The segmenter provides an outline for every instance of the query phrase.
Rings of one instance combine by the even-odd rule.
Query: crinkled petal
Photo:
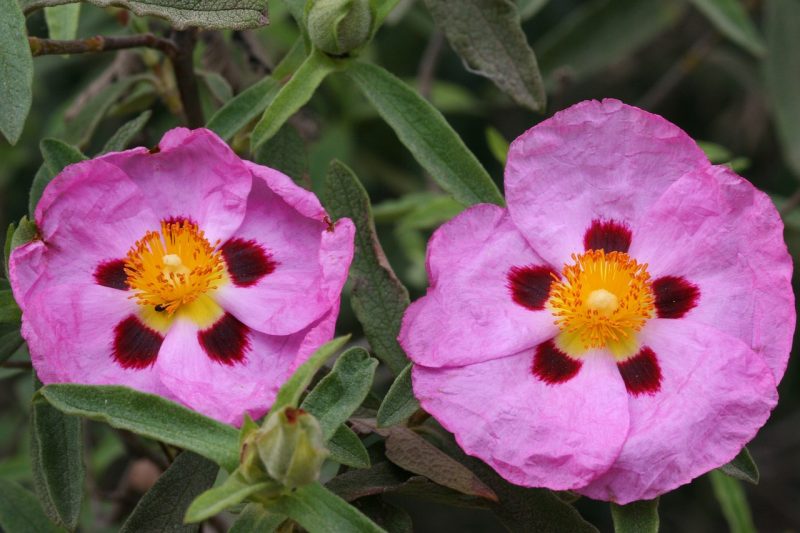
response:
[[[518,485],[564,490],[582,486],[607,470],[619,453],[628,429],[627,397],[623,383],[612,359],[603,354],[595,353],[585,356],[580,372],[568,381],[551,385],[536,378],[531,371],[534,354],[532,349],[511,356],[462,367],[434,369],[415,365],[413,372],[413,389],[423,408],[453,434],[464,451],[485,461],[507,480]]]
[[[557,267],[569,261],[571,253],[582,252],[585,233],[594,220],[612,220],[634,228],[633,241],[637,239],[636,228],[642,216],[669,186],[687,172],[709,166],[707,158],[688,135],[665,119],[614,100],[580,102],[528,130],[511,144],[505,174],[505,188],[509,211],[516,225],[537,253]]]
[[[429,242],[427,264],[430,286],[426,295],[412,304],[405,313],[399,339],[406,352],[415,363],[431,367],[471,364],[515,353],[553,337],[557,331],[552,315],[546,310],[532,311],[513,301],[508,275],[511,268],[532,265],[548,265],[530,249],[504,208],[482,203],[467,210],[439,228]]]
[[[339,220],[332,229],[324,220],[324,210],[309,217],[293,207],[300,201],[289,203],[269,188],[268,183],[257,176],[250,195],[245,219],[232,238],[255,242],[267,252],[275,268],[251,286],[238,286],[232,283],[220,288],[215,297],[220,304],[250,327],[269,334],[284,335],[299,331],[326,314],[339,299],[353,254],[354,246],[354,226],[349,219]],[[306,198],[306,192],[293,191],[295,197]]]
[[[724,167],[715,167],[706,173],[693,173],[675,183],[647,215],[638,229],[631,251],[636,258],[649,264],[649,270],[654,279],[665,275],[679,276],[699,287],[698,304],[679,320],[689,320],[709,325],[727,334],[739,338],[764,357],[777,383],[783,376],[791,349],[796,315],[791,283],[792,261],[784,242],[782,221],[769,197],[756,189],[748,182]]]
[[[210,242],[227,239],[240,224],[244,216],[247,197],[251,187],[252,178],[250,172],[239,157],[215,133],[205,129],[188,130],[184,128],[176,128],[166,133],[159,144],[157,152],[153,153],[143,148],[107,154],[98,159],[119,167],[138,185],[152,209],[161,219],[176,217],[188,218],[199,224]]]
[[[777,400],[777,393],[772,375],[762,358],[741,341],[704,325],[686,320],[654,319],[642,331],[640,339],[656,353],[662,374],[661,390],[655,393],[631,396],[629,400],[630,428],[627,439],[617,460],[608,471],[578,492],[592,498],[613,501],[622,504],[641,499],[650,499],[689,482],[694,478],[733,459],[766,421]]]

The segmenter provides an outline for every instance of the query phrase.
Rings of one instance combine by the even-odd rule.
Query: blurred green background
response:
[[[746,2],[753,33],[732,32],[699,8],[707,3],[660,0],[518,0],[528,40],[536,52],[548,92],[548,112],[541,116],[517,106],[486,79],[470,72],[444,39],[421,2],[402,0],[364,55],[412,84],[441,111],[502,188],[503,145],[552,113],[584,99],[614,97],[667,117],[700,142],[714,162],[728,163],[783,207],[787,242],[794,258],[800,251],[799,168],[792,169],[791,161],[800,159],[800,145],[789,134],[800,105],[800,1]],[[462,208],[443,194],[344,76],[328,78],[308,106],[291,119],[263,154],[241,154],[278,167],[319,193],[329,160],[337,158],[351,166],[363,181],[373,201],[380,239],[394,268],[415,298],[425,292],[424,246],[432,230]],[[28,213],[28,189],[42,161],[38,143],[45,137],[59,137],[81,146],[85,154],[94,155],[121,125],[149,108],[154,113],[132,145],[153,146],[165,130],[181,124],[171,66],[156,51],[141,49],[124,53],[35,57],[34,104],[20,142],[12,147],[0,139],[0,228]],[[776,412],[749,448],[761,471],[761,484],[745,487],[755,525],[759,531],[800,531],[800,364],[794,356],[780,387],[781,400]],[[195,61],[201,72],[201,93],[206,119],[229,98],[267,74],[292,46],[299,32],[280,1],[270,2],[270,25],[255,31],[200,32]],[[85,531],[113,531],[148,481],[147,466],[134,460],[149,454],[105,427],[92,423],[91,494],[84,524]],[[32,389],[29,373],[0,367],[0,476],[29,482],[27,407]],[[724,531],[728,526],[707,476],[660,499],[662,531]],[[417,531],[492,531],[501,527],[486,513],[397,498],[412,514]],[[167,25],[155,19],[140,19],[118,9],[82,5],[78,36],[123,34],[139,31],[167,32]],[[605,531],[611,527],[608,505],[581,499],[577,505],[585,517]],[[28,18],[29,35],[48,36],[42,12]],[[360,328],[346,304],[339,325],[341,332],[360,332]],[[795,27],[796,38],[781,29]],[[11,361],[24,358],[24,347]],[[779,13],[796,13],[794,20]]]

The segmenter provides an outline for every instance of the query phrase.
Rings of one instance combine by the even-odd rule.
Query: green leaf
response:
[[[409,303],[408,291],[397,278],[388,262],[377,238],[368,195],[358,179],[348,167],[339,161],[333,161],[329,167],[326,180],[326,207],[335,219],[350,218],[356,226],[355,244],[356,248],[349,275],[353,285],[351,303],[354,311],[376,356],[390,367],[397,374],[407,365],[408,359],[397,341],[403,314]]]
[[[363,348],[355,347],[344,352],[337,360],[331,371],[311,390],[302,403],[300,407],[316,417],[320,424],[323,434],[323,438],[327,441],[336,433],[339,428],[361,404],[370,391],[378,361],[370,356]]]
[[[308,154],[303,140],[297,131],[292,125],[287,123],[271,139],[264,143],[254,155],[254,162],[278,170],[289,176],[297,183],[302,185],[304,181],[308,179],[309,167]]]
[[[722,472],[734,478],[753,484],[758,484],[760,475],[757,467],[748,449],[745,447],[732,461],[719,468]]]
[[[533,17],[548,3],[548,0],[516,0],[516,4],[520,14],[521,19],[525,21]]]
[[[0,478],[0,528],[10,533],[15,532],[56,533],[62,531],[48,520],[35,496],[15,482]]]
[[[286,406],[297,406],[300,397],[310,383],[316,373],[326,361],[341,349],[350,339],[350,335],[346,335],[332,340],[323,345],[302,364],[283,385],[278,392],[275,400],[268,414],[276,412]]]
[[[487,143],[492,154],[501,165],[505,165],[510,144],[497,129],[490,127],[486,129],[486,135]]]
[[[187,509],[194,499],[214,484],[219,468],[217,464],[191,452],[182,452],[145,495],[140,500],[122,527],[119,533],[157,533],[165,531],[172,533],[191,533],[199,530],[198,525],[181,525]]]
[[[32,217],[35,213],[35,209],[45,189],[55,176],[59,173],[67,166],[88,159],[77,148],[57,139],[43,139],[40,143],[40,150],[44,159],[44,163],[35,176],[33,182],[29,196],[29,212]]]
[[[420,402],[414,397],[411,378],[412,364],[408,364],[404,370],[400,373],[390,387],[377,413],[377,423],[379,427],[386,427],[395,425],[400,423],[409,417],[420,408]]]
[[[184,522],[189,523],[196,523],[211,517],[230,507],[240,503],[255,493],[276,487],[276,482],[268,481],[251,484],[245,481],[236,471],[221,485],[208,490],[199,495],[191,504],[186,512]]]
[[[329,459],[336,462],[354,468],[361,469],[370,467],[370,460],[369,455],[358,435],[345,425],[341,425],[326,444],[330,454]]]
[[[212,95],[219,103],[223,104],[229,101],[233,96],[233,89],[226,79],[218,73],[212,71],[198,70],[197,74],[202,80]]]
[[[772,106],[772,115],[777,128],[778,138],[781,143],[784,157],[796,178],[800,179],[800,100],[797,96],[800,92],[800,34],[797,30],[800,25],[800,3],[795,0],[772,0],[766,3],[766,33],[768,52],[764,62],[766,85]]]
[[[11,240],[11,245],[9,249],[9,253],[18,247],[38,238],[38,229],[35,222],[31,221],[25,216],[23,216],[15,230]]]
[[[225,140],[229,140],[252,120],[258,116],[262,111],[275,97],[280,89],[280,84],[271,77],[265,77],[230,100],[209,119],[207,126]]]
[[[36,401],[31,404],[31,465],[36,492],[48,515],[52,521],[72,531],[77,528],[83,497],[85,474],[83,459],[83,439],[82,422],[80,418],[66,415],[44,402]],[[36,383],[40,386],[37,378]]]
[[[358,510],[316,482],[309,485],[299,488],[294,492],[280,498],[268,508],[270,512],[282,514],[289,517],[311,533],[332,533],[337,532],[370,533],[376,533],[384,531]]]
[[[276,514],[268,511],[260,504],[256,503],[250,503],[245,507],[243,511],[238,517],[231,528],[228,533],[270,533],[276,529],[286,520],[285,516]]]
[[[16,302],[10,289],[0,290],[0,324],[12,324],[16,325],[20,323],[21,317],[21,311]]]
[[[146,110],[135,118],[127,122],[114,133],[105,144],[99,154],[105,154],[111,152],[115,152],[124,150],[135,136],[140,133],[152,115],[152,110]]]
[[[49,38],[60,40],[74,40],[77,34],[81,4],[68,4],[57,6],[47,7],[44,9],[45,19],[48,29]]]
[[[191,451],[210,459],[231,472],[239,465],[238,433],[236,429],[206,417],[161,397],[118,386],[90,386],[70,384],[52,384],[44,387],[37,393],[62,412],[104,422],[116,428],[123,429]]]
[[[466,205],[484,202],[503,205],[504,201],[497,187],[481,164],[439,112],[432,105],[399,79],[379,66],[356,61],[346,72],[418,161],[438,183],[458,200]]]
[[[264,113],[252,132],[251,141],[252,151],[257,151],[259,147],[276,134],[287,120],[304,105],[310,100],[316,90],[328,74],[340,68],[340,62],[317,50],[313,50],[288,82],[281,88],[269,104]]]
[[[729,526],[731,533],[754,533],[757,531],[753,523],[749,506],[741,482],[714,469],[714,471],[709,472],[709,477],[712,484],[713,490]]]
[[[11,327],[5,326],[0,328],[0,363],[5,361],[16,353],[16,352],[24,342],[20,334],[19,327],[15,326]]]
[[[410,429],[398,426],[388,430],[388,437],[385,442],[386,456],[393,463],[410,472],[424,476],[438,484],[468,495],[480,497],[494,502],[498,501],[497,495],[471,471]]]
[[[221,2],[213,0],[86,0],[92,4],[103,7],[120,7],[128,9],[138,16],[152,16],[166,19],[175,29],[185,29],[189,27],[198,27],[206,29],[220,29],[227,28],[240,30],[263,26],[268,23],[267,12],[267,0],[228,0]],[[61,4],[70,3],[70,0],[23,0],[23,7],[27,13],[42,7]]]
[[[705,15],[709,20],[722,34],[754,55],[759,57],[763,56],[766,50],[762,39],[740,0],[691,0],[695,7]]]
[[[521,27],[520,15],[515,4],[510,0],[424,0],[438,26],[442,28],[450,44],[472,71],[490,79],[518,104],[532,110],[543,112],[546,105],[546,94],[535,56]]]
[[[9,267],[9,263],[13,237],[16,227],[12,221],[9,226],[6,232],[6,238],[4,242],[3,250],[4,252],[3,257],[4,273],[6,279],[10,279]]]
[[[32,101],[33,63],[26,33],[25,19],[16,0],[0,0],[0,70],[0,131],[11,144],[16,144],[22,132]]]
[[[664,2],[660,0],[593,0],[577,6],[535,44],[540,67],[548,83],[552,83],[554,70],[566,71],[571,79],[578,80],[600,72],[625,58],[675,23],[683,10],[683,4],[678,2]]]
[[[633,502],[623,506],[611,503],[611,512],[614,524],[615,533],[659,533],[658,497],[652,500],[639,501]]]

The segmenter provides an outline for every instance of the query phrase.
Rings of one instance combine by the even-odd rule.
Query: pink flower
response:
[[[407,310],[399,340],[415,364],[412,385],[424,408],[455,436],[465,451],[484,460],[509,481],[518,485],[574,490],[589,497],[623,503],[657,496],[731,460],[764,424],[777,400],[776,386],[785,371],[795,324],[794,299],[790,282],[792,266],[782,235],[783,225],[769,198],[724,166],[712,166],[697,145],[680,129],[659,117],[613,100],[582,102],[527,131],[511,145],[505,177],[508,209],[486,204],[473,207],[439,229],[430,240],[427,260],[429,292]]]
[[[140,148],[107,155],[67,167],[46,189],[34,215],[42,237],[13,251],[10,264],[12,288],[23,311],[23,330],[38,376],[45,383],[117,384],[164,396],[221,421],[239,425],[245,412],[256,418],[269,408],[280,385],[316,348],[332,337],[342,289],[353,254],[354,226],[347,218],[333,225],[314,194],[299,187],[278,171],[241,160],[212,131],[179,129],[169,130],[155,150]]]

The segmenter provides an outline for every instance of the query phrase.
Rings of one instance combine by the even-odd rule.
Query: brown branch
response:
[[[33,56],[89,53],[95,53],[141,47],[153,48],[163,52],[172,58],[178,55],[178,47],[171,41],[148,33],[128,36],[97,36],[80,40],[57,40],[34,37],[27,38]]]
[[[13,369],[32,370],[32,363],[25,361],[7,361],[0,364],[0,367],[9,369]]]
[[[800,205],[800,188],[798,188],[785,202],[778,211],[781,216],[784,217],[788,215],[795,209]]]
[[[197,80],[194,70],[193,57],[196,41],[196,34],[194,30],[174,31],[173,36],[174,41],[177,46],[177,53],[171,57],[173,63],[175,75],[187,125],[191,128],[196,128],[204,126],[205,122],[199,94]]]
[[[429,99],[435,74],[444,43],[444,35],[440,30],[435,30],[429,40],[422,57],[418,69],[418,88],[420,93],[424,98]]]

